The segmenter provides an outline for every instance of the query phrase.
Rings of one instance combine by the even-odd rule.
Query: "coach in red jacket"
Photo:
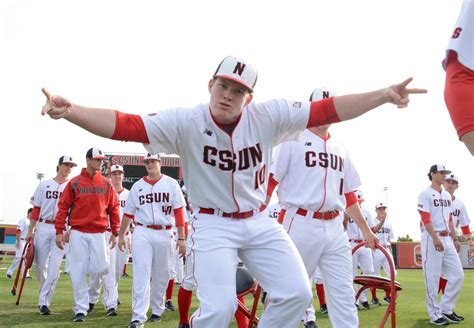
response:
[[[111,248],[115,246],[120,223],[119,214],[119,205],[116,192],[110,180],[101,175],[101,167],[105,157],[102,151],[96,148],[90,148],[86,155],[87,167],[82,169],[81,174],[70,181],[62,193],[58,206],[58,212],[55,218],[56,238],[56,245],[62,249],[64,245],[64,233],[67,215],[69,218],[69,224],[71,228],[69,253],[70,259],[70,275],[73,289],[75,305],[74,310],[75,314],[74,321],[79,322],[84,321],[87,314],[92,308],[89,302],[87,279],[87,273],[105,274],[108,270],[109,256],[109,251],[105,237],[105,231],[110,225],[112,233],[110,240]]]

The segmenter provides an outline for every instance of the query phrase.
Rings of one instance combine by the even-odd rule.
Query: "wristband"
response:
[[[178,238],[179,241],[185,241],[185,238]]]
[[[453,241],[459,241],[458,238],[454,238]]]

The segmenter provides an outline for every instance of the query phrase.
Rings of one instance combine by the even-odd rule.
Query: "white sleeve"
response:
[[[291,158],[291,142],[285,142],[275,147],[275,152],[272,163],[270,173],[272,173],[275,180],[280,183],[284,178],[287,174]]]
[[[359,175],[355,167],[348,154],[346,152],[346,157],[344,166],[344,193],[352,192],[357,189],[361,186],[361,180]]]
[[[173,186],[174,188],[172,205],[173,209],[177,209],[186,206],[184,198],[184,196],[179,185],[177,181],[173,179]]]
[[[418,197],[418,203],[417,207],[418,211],[420,211],[430,213],[430,201],[425,191],[424,191],[420,193]]]
[[[43,192],[43,183],[40,183],[37,187],[33,195],[30,200],[30,204],[36,207],[41,207],[42,198]]]
[[[126,204],[123,210],[123,213],[128,215],[133,216],[135,213],[137,209],[137,207],[135,199],[137,198],[136,195],[136,189],[137,183],[135,183],[128,194],[126,201]]]
[[[390,240],[396,239],[395,238],[393,228],[392,224],[391,226],[390,224]]]
[[[461,226],[469,226],[471,222],[470,218],[469,217],[466,209],[464,203],[462,205],[460,218]]]

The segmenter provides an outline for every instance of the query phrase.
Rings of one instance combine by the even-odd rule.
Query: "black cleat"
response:
[[[391,302],[391,297],[390,296],[386,296],[385,298],[384,296],[384,301],[388,304],[392,303]]]
[[[436,320],[429,321],[431,322],[429,323],[439,326],[444,326],[449,325],[449,322],[443,317],[441,317]]]
[[[448,323],[452,323],[456,324],[461,322],[461,321],[458,317],[453,315],[454,314],[445,314],[443,313],[442,315],[446,321],[450,322]]]
[[[122,304],[121,303],[119,299],[117,299],[117,304],[118,306]]]
[[[318,327],[315,321],[309,321],[304,324],[304,328],[318,328]]]
[[[327,306],[326,304],[322,304],[320,307],[320,311],[322,314],[326,314],[328,313]]]
[[[32,280],[31,276],[27,276],[26,279],[28,280]]]
[[[381,304],[378,298],[373,299],[371,302],[373,305],[381,305]]]
[[[140,328],[144,327],[144,324],[137,320],[133,320],[135,321],[130,322],[128,326],[128,328]]]
[[[94,309],[95,305],[94,303],[89,303],[89,309],[87,311],[88,314],[92,313]]]
[[[150,322],[160,322],[161,320],[161,316],[154,314],[152,314],[150,318],[147,320]]]
[[[169,311],[175,311],[174,305],[173,304],[171,300],[167,300],[165,303],[165,309]]]
[[[81,313],[77,313],[74,318],[73,321],[74,322],[84,322],[85,320],[85,314]]]
[[[368,302],[366,300],[365,302],[361,302],[362,308],[364,310],[370,310],[370,307]]]
[[[50,315],[51,313],[51,312],[47,306],[45,305],[41,305],[39,308],[39,313],[42,315]]]
[[[117,316],[117,313],[115,308],[111,308],[107,310],[106,315],[107,316]]]
[[[190,328],[190,324],[189,323],[185,323],[184,324],[180,324],[179,323],[178,328]]]
[[[457,314],[453,311],[452,315],[453,315],[461,321],[464,321],[464,317]]]
[[[6,274],[6,277],[9,279],[13,278],[12,277],[12,275],[10,274]]]

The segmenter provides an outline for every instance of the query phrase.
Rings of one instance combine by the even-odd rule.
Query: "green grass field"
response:
[[[72,310],[73,304],[72,290],[70,286],[69,276],[62,274],[58,283],[51,307],[52,315],[48,316],[40,316],[37,310],[37,294],[38,284],[33,274],[33,279],[26,281],[20,306],[15,305],[16,297],[11,295],[12,280],[6,278],[5,273],[7,268],[10,264],[11,259],[7,259],[6,262],[0,263],[0,327],[126,327],[131,319],[131,290],[132,280],[131,276],[121,280],[119,294],[122,303],[119,307],[119,315],[115,317],[106,317],[104,309],[98,304],[92,314],[86,318],[84,323],[72,323],[73,314]],[[425,293],[421,270],[399,270],[399,276],[397,280],[401,283],[404,289],[400,293],[397,303],[397,327],[433,327],[429,322],[426,311],[424,297]],[[456,312],[465,316],[465,321],[458,326],[469,327],[474,327],[474,270],[466,270],[463,288],[456,308]],[[378,307],[373,307],[368,311],[359,311],[360,321],[360,327],[377,327],[386,309],[386,305]],[[152,323],[146,324],[147,327],[176,328],[178,324],[178,311],[173,312],[165,312],[163,319],[160,323]],[[317,312],[319,328],[331,327],[327,315],[322,315]],[[193,300],[192,311],[197,308],[197,300],[195,296]],[[173,302],[177,308],[176,289]],[[379,299],[383,298],[383,294],[379,290]],[[318,299],[315,299],[315,306],[319,307]],[[390,323],[385,326],[390,328]],[[230,327],[236,327],[235,323]],[[128,271],[131,272],[131,265]]]

